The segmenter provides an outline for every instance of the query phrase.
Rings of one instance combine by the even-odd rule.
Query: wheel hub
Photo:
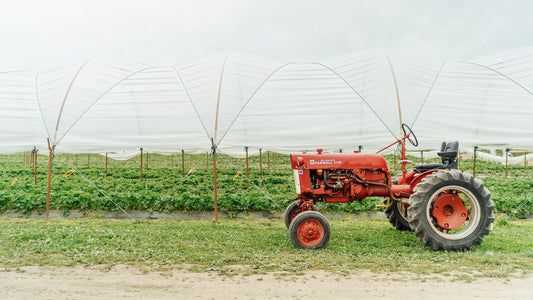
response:
[[[308,244],[320,239],[322,232],[321,227],[319,222],[315,220],[308,220],[300,225],[299,232],[299,238],[304,244]]]
[[[456,194],[445,194],[438,197],[433,204],[432,210],[432,214],[437,223],[437,225],[443,229],[448,230],[457,228],[464,224],[468,217],[468,209],[464,204],[461,198]]]

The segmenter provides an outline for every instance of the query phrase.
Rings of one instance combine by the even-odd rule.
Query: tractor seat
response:
[[[444,164],[436,163],[430,163],[426,164],[416,164],[413,169],[416,171],[423,172],[435,169],[445,169],[445,165]]]
[[[441,158],[442,164],[437,163],[425,164],[418,164],[413,167],[415,171],[423,172],[435,169],[457,169],[457,158],[459,147],[458,141],[454,141],[452,142],[443,142],[441,146],[441,151],[437,153]]]

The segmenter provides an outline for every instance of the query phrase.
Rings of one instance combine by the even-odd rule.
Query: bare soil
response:
[[[509,278],[477,278],[467,276],[466,282],[458,275],[447,276],[441,275],[424,275],[393,273],[380,274],[364,271],[349,275],[313,270],[302,273],[275,272],[249,275],[245,272],[239,272],[235,275],[224,275],[214,271],[198,273],[189,271],[190,266],[182,266],[151,268],[119,265],[109,268],[108,266],[42,267],[36,266],[0,269],[0,299],[115,299],[119,298],[134,299],[301,299],[305,298],[322,299],[428,299],[533,299],[533,276]]]

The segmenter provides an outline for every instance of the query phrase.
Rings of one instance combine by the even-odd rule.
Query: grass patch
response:
[[[509,220],[494,229],[486,238],[485,242],[469,252],[437,252],[427,249],[409,232],[401,232],[392,228],[385,219],[331,220],[332,237],[326,249],[311,251],[295,249],[289,241],[287,231],[282,220],[222,220],[219,224],[208,220],[151,220],[140,223],[129,220],[85,219],[54,219],[47,222],[41,220],[0,218],[0,265],[13,268],[30,265],[47,266],[101,265],[109,267],[118,264],[158,267],[181,265],[191,265],[189,271],[200,272],[213,271],[223,274],[251,274],[271,272],[282,274],[298,274],[308,269],[333,271],[343,275],[360,270],[370,270],[377,273],[404,271],[422,275],[429,274],[446,276],[461,273],[459,280],[470,280],[475,277],[505,277],[517,274],[527,274],[533,270],[533,222],[526,220]]]

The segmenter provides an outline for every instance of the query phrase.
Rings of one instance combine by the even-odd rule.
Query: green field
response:
[[[181,154],[169,156],[150,154],[148,166],[145,154],[143,164],[143,182],[140,181],[140,156],[124,162],[109,160],[107,178],[105,172],[105,157],[100,155],[56,155],[54,161],[51,198],[51,208],[61,210],[67,215],[72,211],[90,212],[95,210],[116,211],[120,209],[169,212],[212,211],[214,207],[213,195],[212,162],[206,163],[206,154],[191,155],[186,153],[184,158],[185,166],[181,163]],[[246,163],[244,158],[234,158],[224,155],[218,155],[218,180],[219,210],[231,213],[254,211],[273,212],[282,212],[295,196],[292,172],[287,155],[262,153],[262,179],[258,156],[250,156],[250,184],[248,188],[246,177]],[[28,155],[21,154],[0,155],[0,212],[43,212],[46,204],[46,191],[48,164],[48,156],[38,155],[37,182],[35,186]],[[478,160],[476,172],[491,192],[496,212],[509,214],[520,217],[533,213],[533,166],[525,170],[523,165],[509,165],[508,178],[504,180],[505,166],[497,163]],[[355,213],[365,211],[377,211],[375,204],[381,203],[382,199],[370,198],[359,203],[320,205],[320,211]],[[473,160],[461,160],[460,169],[473,173]],[[183,168],[186,173],[195,168],[189,176],[182,176]],[[410,157],[416,163],[420,161],[416,158]],[[67,174],[71,170],[76,170],[71,174]]]
[[[533,221],[498,218],[493,232],[486,237],[485,242],[471,251],[461,252],[437,252],[428,249],[409,232],[395,230],[385,219],[332,220],[332,237],[327,247],[321,250],[313,251],[295,249],[289,241],[287,230],[282,220],[221,220],[218,224],[208,220],[139,220],[73,219],[53,219],[48,221],[32,219],[17,219],[0,217],[0,265],[10,268],[29,265],[101,265],[110,267],[117,264],[123,264],[153,267],[189,265],[190,271],[216,271],[223,274],[248,274],[274,271],[278,272],[299,273],[309,269],[317,269],[346,273],[368,270],[378,273],[404,271],[416,274],[432,274],[444,280],[456,279],[469,281],[479,277],[494,277],[525,276],[533,270]]]

